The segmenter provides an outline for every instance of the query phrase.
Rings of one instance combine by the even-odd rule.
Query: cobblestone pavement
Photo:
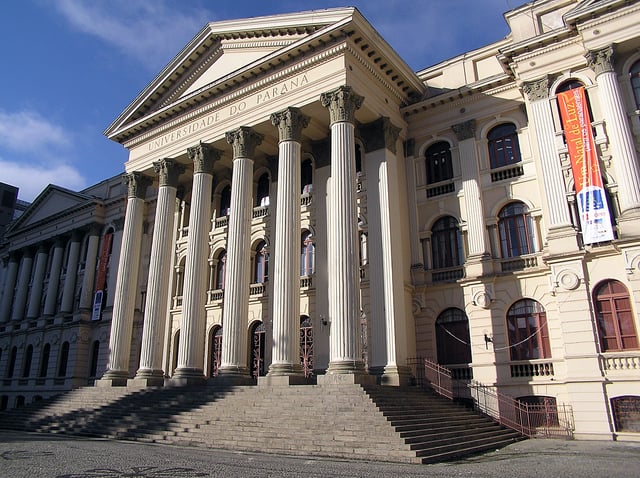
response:
[[[301,458],[194,448],[146,444],[108,440],[78,438],[45,434],[28,434],[0,430],[0,477],[117,478],[248,477],[503,477],[515,478],[526,477],[598,478],[640,477],[640,443],[543,440],[530,440],[519,442],[499,450],[457,461],[430,465],[405,465],[386,463],[331,460],[312,457]]]

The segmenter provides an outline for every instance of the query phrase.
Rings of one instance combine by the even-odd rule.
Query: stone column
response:
[[[81,245],[81,236],[79,231],[74,231],[72,235],[67,264],[65,282],[63,288],[63,293],[60,311],[63,313],[69,313],[73,312],[73,307],[75,291]]]
[[[226,138],[233,148],[233,163],[231,201],[231,210],[228,227],[226,274],[225,283],[225,293],[223,307],[223,334],[221,366],[219,372],[219,378],[242,381],[249,379],[249,370],[247,366],[247,346],[248,308],[250,273],[250,228],[252,216],[252,184],[253,158],[256,148],[262,141],[263,136],[246,127],[241,127],[236,130],[227,133]]]
[[[330,360],[326,375],[321,380],[329,382],[333,381],[332,375],[351,375],[355,381],[357,376],[364,378],[365,373],[359,340],[360,323],[359,302],[359,256],[357,222],[355,143],[354,132],[355,112],[362,104],[364,98],[354,93],[350,87],[344,86],[335,90],[322,94],[320,99],[323,106],[329,108],[331,129],[331,176],[329,192],[328,220],[329,295],[329,318],[331,322],[330,341]]]
[[[614,66],[613,58],[614,52],[613,47],[610,46],[601,50],[589,52],[586,56],[590,67],[595,71],[598,88],[598,94],[604,118],[613,163],[616,173],[619,192],[618,197],[620,204],[622,216],[634,215],[636,224],[640,209],[640,168],[632,134]],[[640,229],[635,229],[636,235]]]
[[[35,270],[28,302],[27,317],[28,319],[32,319],[36,318],[40,315],[43,284],[48,258],[48,254],[45,246],[41,244],[36,254],[36,259]]]
[[[175,223],[176,195],[179,175],[184,172],[184,167],[170,159],[164,159],[154,163],[154,168],[159,177],[159,186],[157,198],[150,261],[142,340],[141,358],[136,378],[148,385],[162,385],[164,378],[162,359],[164,346],[165,330],[171,271],[172,251]]]
[[[61,238],[57,238],[54,244],[53,254],[49,276],[49,280],[45,299],[44,314],[46,316],[51,316],[56,313],[57,305],[58,292],[64,252],[64,240]]]
[[[405,170],[405,175],[407,182],[408,210],[409,218],[409,233],[411,257],[411,268],[412,280],[414,285],[422,284],[424,281],[424,271],[426,260],[423,255],[420,238],[417,204],[416,181],[416,170],[415,143],[415,139],[409,139],[404,142]]]
[[[390,385],[407,385],[412,372],[406,364],[407,358],[413,354],[415,340],[409,343],[407,331],[415,330],[407,311],[410,295],[404,290],[410,276],[404,253],[410,232],[408,228],[407,199],[402,193],[407,187],[404,178],[404,166],[402,158],[397,156],[397,144],[401,129],[393,125],[387,116],[359,128],[365,141],[367,168],[367,202],[370,255],[369,263],[371,304],[368,316],[370,321],[370,332],[368,344],[370,373],[379,375],[382,383]]]
[[[12,320],[22,320],[25,316],[25,309],[28,291],[29,282],[31,277],[33,263],[34,251],[30,249],[26,249],[23,254],[20,269],[14,304],[12,314]]]
[[[79,308],[84,311],[91,311],[94,297],[94,283],[97,264],[101,227],[98,223],[91,227],[89,234],[82,287]]]
[[[138,284],[138,274],[141,251],[144,213],[144,199],[147,188],[151,181],[139,171],[123,175],[128,191],[124,227],[115,290],[109,349],[110,353],[107,369],[101,380],[96,383],[100,386],[125,386],[129,373],[129,367],[135,302]]]
[[[19,260],[13,252],[8,259],[7,272],[4,287],[0,312],[0,322],[6,322],[10,320],[11,307],[13,302],[19,265]]]
[[[209,147],[201,142],[199,145],[188,149],[188,154],[194,165],[192,196],[189,220],[189,232],[184,275],[182,316],[177,367],[172,379],[185,383],[204,381],[204,368],[205,327],[206,323],[205,311],[207,284],[209,233],[211,226],[211,199],[213,183],[213,168],[222,153]]]
[[[577,237],[575,229],[571,224],[563,173],[559,156],[555,146],[555,132],[552,113],[549,103],[549,90],[548,77],[532,82],[524,83],[522,87],[528,99],[527,104],[528,116],[534,131],[540,157],[540,163],[542,175],[541,179],[544,190],[547,207],[546,223],[549,229],[547,236],[549,252],[554,253],[568,252],[577,249]]]
[[[277,201],[275,232],[275,246],[271,258],[273,266],[273,314],[273,335],[272,358],[268,376],[289,376],[288,383],[295,381],[294,376],[302,377],[303,373],[300,361],[300,220],[301,209],[300,204],[301,144],[302,130],[309,124],[309,119],[296,108],[290,108],[271,115],[271,122],[278,128],[279,138]]]

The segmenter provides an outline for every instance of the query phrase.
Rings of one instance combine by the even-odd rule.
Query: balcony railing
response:
[[[269,213],[269,207],[267,204],[266,206],[262,206],[256,207],[253,208],[253,214],[252,216],[254,219],[259,218],[266,217]]]
[[[449,183],[440,185],[433,186],[426,189],[426,194],[427,198],[429,198],[454,192],[455,188],[454,181]]]
[[[621,352],[605,353],[600,356],[601,369],[608,375],[615,374],[636,374],[640,373],[640,352],[636,351],[631,351],[629,352]]]
[[[454,267],[456,268],[451,268],[434,270],[431,274],[432,278],[432,282],[452,282],[464,278],[464,267]]]
[[[517,165],[491,172],[491,181],[495,182],[507,179],[509,179],[521,176],[524,174],[524,169],[521,165]]]
[[[540,362],[514,363],[510,365],[511,377],[549,377],[554,375],[553,363],[549,361],[547,362]]]
[[[227,226],[228,224],[228,216],[223,216],[215,219],[215,228],[222,228]]]
[[[500,261],[501,267],[502,272],[510,272],[523,270],[536,267],[538,266],[538,255],[528,255],[514,258],[503,259]]]
[[[453,378],[450,370],[427,359],[417,358],[410,358],[407,363],[413,370],[418,385],[428,387],[443,397],[455,400],[461,400],[472,405],[474,409],[491,418],[502,425],[509,427],[529,437],[554,438],[572,438],[574,428],[572,407],[570,405],[549,403],[539,404],[527,404],[507,395],[498,392],[495,387],[482,384],[473,380],[457,380]]]

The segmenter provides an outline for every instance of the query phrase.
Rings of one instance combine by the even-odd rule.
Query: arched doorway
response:
[[[222,358],[221,354],[222,348],[222,327],[218,326],[214,327],[211,336],[210,351],[210,377],[214,377],[218,376]]]
[[[469,365],[472,359],[468,318],[462,309],[455,308],[448,308],[439,315],[436,321],[436,335],[437,355],[438,363],[452,369],[453,377],[463,379],[469,379],[473,377]]]
[[[251,330],[252,343],[251,344],[250,364],[251,370],[251,376],[255,378],[265,375],[265,369],[264,362],[266,331],[263,322],[257,322],[252,325]]]
[[[300,356],[301,364],[305,377],[313,376],[313,327],[312,322],[309,316],[303,315],[300,318]]]

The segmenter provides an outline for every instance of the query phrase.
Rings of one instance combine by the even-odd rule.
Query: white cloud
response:
[[[82,32],[95,36],[119,49],[123,53],[135,59],[154,71],[162,66],[171,58],[167,56],[176,52],[203,27],[210,15],[190,8],[188,13],[168,8],[164,2],[157,0],[113,0],[109,2],[86,2],[79,0],[59,0],[53,4],[70,24]]]
[[[50,163],[44,164],[40,164],[6,161],[0,157],[0,167],[2,182],[19,187],[19,198],[26,201],[32,201],[49,184],[53,184],[73,190],[78,190],[86,187],[87,181],[77,169],[67,164],[56,164]]]
[[[70,145],[71,141],[67,132],[63,129],[44,118],[37,112],[29,111],[7,112],[0,110],[0,146],[10,150],[24,152],[40,152],[52,147],[60,147],[64,148]]]

